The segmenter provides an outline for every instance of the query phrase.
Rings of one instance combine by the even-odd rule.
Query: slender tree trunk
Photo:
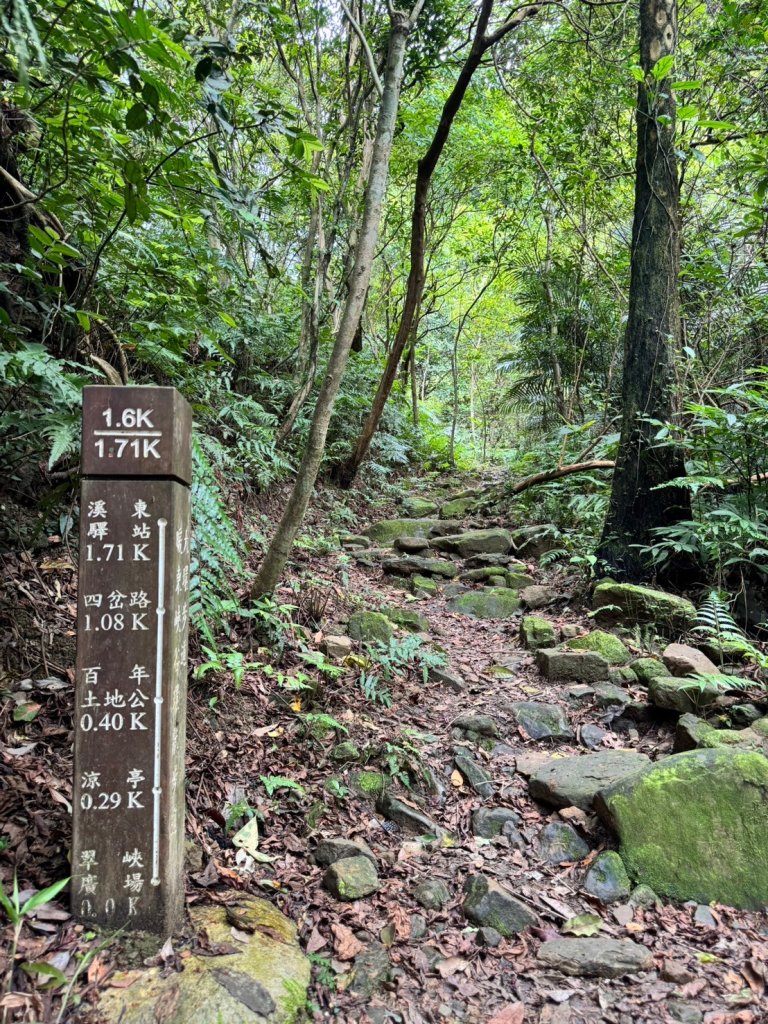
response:
[[[419,422],[419,396],[417,376],[416,375],[417,371],[415,355],[416,347],[416,339],[414,330],[409,353],[410,382],[411,386],[411,410],[413,426],[418,430]]]
[[[353,453],[346,462],[335,467],[333,477],[339,485],[346,488],[350,487],[367,453],[395,381],[398,368],[420,305],[425,283],[425,244],[427,199],[433,174],[448,139],[453,122],[460,108],[475,72],[480,65],[484,55],[494,44],[540,9],[533,6],[518,11],[493,33],[486,35],[494,0],[482,0],[471,48],[455,84],[443,107],[438,125],[432,140],[423,158],[418,163],[411,223],[410,266],[402,315],[394,342],[390,350],[385,368],[370,410]]]
[[[385,75],[364,209],[346,303],[329,362],[316,404],[304,453],[294,486],[284,512],[256,578],[252,592],[253,598],[272,593],[283,571],[312,495],[323,456],[330,419],[362,314],[370,280],[385,195],[408,36],[421,8],[420,1],[409,16],[392,9]]]
[[[679,272],[679,192],[674,139],[675,103],[668,77],[658,82],[652,72],[659,60],[674,54],[677,34],[676,0],[640,0],[640,51],[645,80],[638,85],[636,178],[628,322],[626,328],[622,398],[622,428],[610,504],[598,553],[613,573],[628,580],[644,580],[652,574],[646,558],[636,545],[647,545],[653,538],[652,531],[691,517],[690,496],[685,489],[663,485],[686,472],[680,451],[672,445],[659,446],[655,439],[659,427],[648,420],[669,421],[675,413],[674,360],[680,333],[678,276]]]

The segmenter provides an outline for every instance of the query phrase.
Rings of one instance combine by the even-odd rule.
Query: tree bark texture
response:
[[[282,516],[254,583],[252,596],[257,597],[272,593],[283,571],[312,495],[323,456],[330,419],[362,313],[369,285],[385,195],[408,36],[413,23],[407,15],[394,11],[392,16],[383,89],[362,221],[344,310],[325,375],[316,403],[306,445],[295,483]]]
[[[688,491],[663,485],[686,472],[680,450],[670,445],[661,446],[654,440],[659,428],[648,420],[667,421],[674,416],[676,404],[674,362],[680,334],[679,291],[679,191],[674,139],[675,103],[668,76],[657,80],[651,72],[661,58],[674,55],[677,35],[677,0],[640,0],[640,51],[645,80],[638,84],[636,174],[628,320],[625,339],[621,435],[608,513],[597,554],[615,575],[628,580],[642,581],[651,575],[647,560],[637,545],[647,545],[653,538],[652,529],[666,527],[692,515]]]

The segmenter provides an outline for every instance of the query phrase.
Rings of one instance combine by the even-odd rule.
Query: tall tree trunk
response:
[[[346,303],[324,379],[317,399],[306,445],[295,483],[283,514],[256,578],[252,591],[253,598],[272,593],[282,573],[311,498],[323,456],[330,419],[362,314],[370,280],[385,195],[408,36],[422,6],[420,0],[410,15],[392,9],[385,75],[364,209]]]
[[[341,487],[350,487],[367,453],[395,381],[398,368],[420,306],[425,280],[425,245],[427,198],[433,174],[448,139],[453,122],[460,108],[473,76],[486,52],[501,39],[540,8],[533,6],[519,10],[494,32],[486,35],[494,0],[482,0],[471,48],[455,84],[443,107],[438,125],[430,145],[418,164],[411,223],[410,265],[403,310],[397,333],[368,416],[364,424],[354,452],[346,462],[334,468],[333,478]]]
[[[685,489],[663,485],[686,472],[680,450],[670,444],[661,448],[654,439],[659,428],[648,420],[669,421],[675,412],[674,360],[680,333],[679,294],[679,190],[674,139],[676,107],[669,80],[660,70],[652,74],[659,61],[674,54],[677,34],[676,0],[640,0],[640,52],[645,79],[638,84],[636,178],[628,321],[625,338],[621,436],[609,509],[597,554],[615,574],[630,580],[644,580],[652,574],[647,559],[636,545],[647,545],[653,538],[653,530],[691,517],[690,496]]]

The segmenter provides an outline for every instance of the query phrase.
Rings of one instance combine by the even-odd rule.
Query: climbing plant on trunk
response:
[[[669,482],[685,475],[682,453],[675,445],[658,443],[659,423],[671,420],[676,412],[675,359],[680,337],[679,274],[680,252],[679,227],[679,189],[675,143],[675,102],[671,81],[678,30],[676,0],[640,0],[640,64],[637,97],[637,151],[628,320],[625,337],[621,435],[608,513],[597,554],[612,572],[630,580],[644,580],[652,573],[641,548],[651,540],[653,530],[691,517],[690,496],[686,490]]]

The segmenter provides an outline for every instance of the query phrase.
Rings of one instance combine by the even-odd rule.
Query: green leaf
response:
[[[599,933],[603,926],[603,919],[596,915],[587,913],[572,918],[565,922],[562,928],[562,932],[580,937],[590,937]]]
[[[638,65],[633,65],[629,67],[629,71],[635,81],[640,82],[644,82],[645,76],[642,67]]]
[[[259,826],[258,819],[255,817],[250,820],[237,832],[233,835],[232,840],[233,845],[243,849],[252,856],[256,855],[259,841]]]
[[[682,105],[677,110],[677,115],[680,120],[687,120],[696,116],[699,112],[699,107],[692,105]]]
[[[20,914],[25,915],[31,913],[32,911],[54,899],[66,886],[70,880],[69,876],[38,892],[25,902],[21,909]]]
[[[686,91],[695,90],[701,88],[702,82],[699,80],[683,80],[679,81],[674,81],[671,86],[672,89],[676,91]]]
[[[655,65],[651,68],[651,73],[656,81],[661,81],[667,76],[672,69],[674,62],[674,55],[666,55],[658,60]]]
[[[24,703],[15,708],[13,714],[13,721],[26,723],[31,722],[36,718],[42,706],[36,703]]]
[[[91,328],[91,324],[90,317],[83,310],[76,310],[75,315],[80,326],[87,332],[89,332]]]
[[[218,310],[217,313],[220,319],[228,326],[233,328],[237,328],[237,322],[230,314],[220,310]]]
[[[143,103],[137,102],[130,107],[126,115],[125,122],[127,130],[138,130],[145,127],[148,122],[148,118],[147,111]]]
[[[41,963],[22,963],[21,968],[28,974],[45,976],[52,979],[51,983],[45,986],[46,990],[56,988],[66,984],[67,980],[65,976],[59,969],[48,963],[43,962]]]

